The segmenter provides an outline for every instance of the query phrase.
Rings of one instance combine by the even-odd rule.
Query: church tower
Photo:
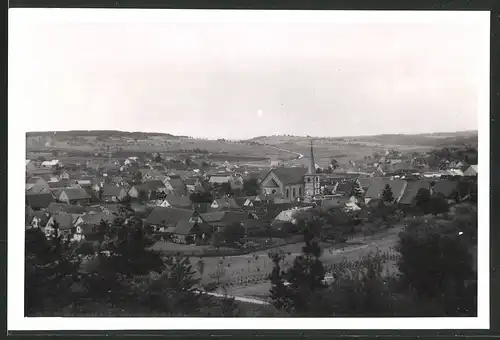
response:
[[[320,176],[317,174],[315,160],[314,161],[313,144],[311,140],[310,145],[310,153],[308,171],[304,177],[304,181],[305,195],[306,198],[311,198],[319,194],[320,194]]]

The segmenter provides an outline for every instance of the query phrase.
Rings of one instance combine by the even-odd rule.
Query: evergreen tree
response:
[[[384,189],[382,193],[382,197],[383,201],[389,203],[393,203],[395,198],[394,197],[391,187],[389,184],[386,184]]]
[[[38,228],[30,229],[26,231],[25,248],[26,253],[25,260],[25,313],[28,315],[35,315],[43,312],[45,316],[49,316],[53,313],[60,313],[63,308],[74,303],[76,299],[72,292],[72,283],[77,279],[80,262],[79,258],[68,253],[66,248],[67,244],[59,233],[59,224],[55,221],[53,226],[56,232],[50,238],[46,238],[43,232]]]
[[[245,179],[243,183],[243,189],[246,197],[247,196],[256,196],[258,193],[260,189],[259,183],[257,178],[251,178],[249,179]]]
[[[269,277],[271,284],[270,297],[272,301],[273,306],[279,309],[289,311],[292,307],[292,303],[290,300],[290,294],[288,289],[285,285],[284,280],[285,272],[281,270],[281,263],[285,257],[284,251],[279,251],[267,253],[269,257],[272,261],[274,266],[272,271]]]
[[[291,268],[284,275],[290,285],[285,286],[281,282],[281,278],[278,258],[273,258],[274,266],[273,273],[271,277],[274,282],[271,289],[271,296],[276,307],[280,306],[285,309],[298,315],[310,315],[314,314],[315,307],[310,303],[313,301],[312,296],[326,287],[323,282],[325,274],[325,270],[322,263],[319,259],[321,252],[318,240],[321,230],[321,222],[317,219],[313,219],[305,222],[305,226],[303,230],[305,244],[302,250],[304,253],[296,257]]]
[[[336,159],[332,159],[330,163],[330,164],[333,169],[334,170],[338,168],[339,166],[339,164],[337,160]]]
[[[350,196],[354,196],[355,198],[360,199],[363,197],[364,192],[359,181],[357,180],[356,180],[353,185],[350,192]]]
[[[400,241],[397,249],[401,255],[398,265],[400,273],[400,284],[408,290],[415,292],[417,300],[435,301],[441,304],[444,308],[443,312],[448,316],[470,315],[475,313],[475,295],[470,295],[477,279],[472,266],[472,257],[468,250],[470,246],[466,238],[456,232],[457,226],[455,221],[448,226],[427,220],[418,220],[408,226],[404,232],[400,234]]]
[[[416,205],[424,210],[424,211],[427,210],[430,199],[430,190],[423,188],[421,188],[417,193],[415,200]]]
[[[430,207],[430,212],[436,216],[436,215],[445,213],[449,211],[449,205],[447,201],[443,196],[439,194],[435,194],[430,197],[429,205]]]

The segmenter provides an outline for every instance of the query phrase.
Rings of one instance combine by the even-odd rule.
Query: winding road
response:
[[[305,156],[304,155],[293,151],[276,147],[277,146],[265,145],[268,147],[273,148],[280,151],[291,153],[297,155],[297,158],[294,159],[301,159]]]

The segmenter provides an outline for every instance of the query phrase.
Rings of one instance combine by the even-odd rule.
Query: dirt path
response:
[[[273,148],[280,151],[291,153],[297,155],[297,158],[295,159],[301,159],[305,156],[304,155],[293,151],[276,147],[277,146],[265,145],[268,147]]]

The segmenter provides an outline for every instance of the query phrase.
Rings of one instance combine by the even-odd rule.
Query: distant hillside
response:
[[[276,145],[292,143],[302,143],[312,139],[317,142],[328,142],[349,143],[353,142],[395,146],[399,145],[406,146],[423,146],[436,147],[468,144],[477,145],[478,141],[478,131],[460,131],[458,132],[432,133],[418,134],[388,134],[368,136],[327,137],[310,137],[286,135],[276,136],[261,136],[250,139],[249,141],[263,144]]]
[[[72,130],[68,131],[51,131],[29,132],[25,133],[27,137],[41,137],[56,136],[59,138],[86,137],[113,137],[120,138],[118,137],[126,138],[143,139],[149,137],[162,137],[174,139],[181,138],[188,138],[185,136],[175,136],[171,134],[165,133],[134,132],[130,132],[113,130]]]

